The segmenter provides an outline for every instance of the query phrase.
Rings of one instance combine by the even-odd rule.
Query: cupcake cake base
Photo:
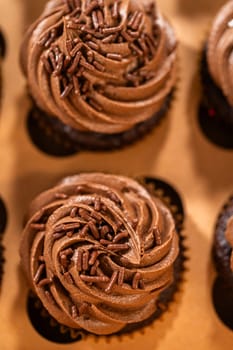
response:
[[[199,125],[202,131],[207,138],[213,143],[217,145],[226,149],[233,149],[233,109],[228,103],[225,97],[220,89],[216,85],[209,73],[206,58],[206,49],[204,49],[202,54],[201,63],[202,96],[201,102],[199,108],[198,115],[198,119]]]
[[[115,333],[117,336],[129,334],[149,325],[161,316],[165,311],[169,309],[170,303],[173,302],[175,293],[179,290],[179,286],[182,281],[185,268],[185,261],[187,260],[186,249],[184,242],[185,238],[182,233],[184,220],[185,216],[182,201],[179,195],[173,187],[167,183],[159,179],[148,177],[144,177],[139,179],[141,183],[164,202],[170,209],[174,217],[177,231],[179,235],[179,244],[180,252],[174,264],[174,281],[167,289],[162,292],[156,302],[157,306],[156,312],[149,318],[141,322],[129,325],[119,332]],[[82,330],[72,329],[65,326],[61,325],[49,315],[47,311],[43,306],[40,300],[30,291],[27,301],[27,312],[31,323],[38,333],[48,340],[53,342],[65,344],[79,341],[87,337],[89,333]],[[104,337],[108,338],[113,335],[105,335]]]
[[[172,100],[173,92],[166,99],[164,104],[158,113],[154,115],[148,120],[144,122],[136,124],[131,130],[116,134],[89,133],[76,130],[64,124],[56,118],[49,116],[39,109],[34,105],[28,114],[27,123],[27,127],[29,135],[34,145],[44,153],[55,156],[66,156],[74,154],[80,151],[90,150],[93,151],[109,151],[119,149],[135,142],[149,132],[157,125],[169,109]]]

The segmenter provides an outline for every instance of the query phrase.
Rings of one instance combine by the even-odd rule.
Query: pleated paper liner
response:
[[[178,234],[180,238],[179,244],[180,248],[180,253],[175,263],[174,270],[174,281],[171,286],[161,293],[158,300],[156,301],[157,309],[154,315],[145,321],[127,326],[121,331],[116,334],[107,336],[96,336],[91,334],[97,342],[100,337],[104,337],[108,342],[111,338],[115,337],[119,339],[125,335],[133,335],[136,331],[144,329],[146,326],[150,326],[155,319],[161,319],[161,315],[169,309],[169,305],[173,302],[175,293],[179,291],[179,286],[183,280],[183,274],[185,270],[185,262],[187,259],[184,241],[185,237],[183,233],[183,227],[185,216],[181,197],[172,186],[162,180],[150,177],[143,177],[138,180],[158,197],[169,207],[174,217]],[[59,325],[47,312],[38,298],[30,292],[28,296],[27,305],[27,311],[30,322],[37,332],[43,337],[50,341],[58,343],[67,343],[76,342],[87,338],[90,334],[84,331],[80,330],[71,329],[65,326]]]
[[[212,298],[214,307],[217,314],[221,321],[228,327],[233,331],[233,273],[230,268],[230,262],[231,248],[228,242],[225,237],[225,231],[228,219],[233,213],[233,195],[223,207],[217,220],[217,222],[214,236],[213,251],[212,249],[215,266],[217,271],[217,276],[214,282],[212,290]]]
[[[6,51],[6,42],[3,34],[1,30],[0,31],[0,57],[3,58],[5,57]]]
[[[228,103],[225,97],[220,89],[216,85],[209,73],[207,64],[206,53],[206,45],[205,45],[201,55],[200,64],[200,71],[202,87],[202,95],[199,107],[198,114],[198,120],[199,126],[201,130],[207,139],[214,144],[222,148],[227,149],[233,149],[233,109]]]
[[[2,243],[3,233],[4,233],[7,221],[7,213],[5,205],[3,201],[0,196],[0,288],[1,286],[2,278],[3,274],[4,256],[4,249]],[[6,51],[6,44],[5,39],[0,29],[0,62],[1,64],[1,60],[4,58]],[[2,67],[0,67],[0,100],[2,96]],[[1,105],[1,100],[0,103]]]
[[[2,199],[0,197],[0,291],[1,289],[1,284],[3,276],[4,268],[4,248],[2,243],[3,235],[4,232],[6,227],[7,219],[7,213],[5,205]]]
[[[47,154],[52,156],[61,157],[72,155],[78,152],[87,150],[94,151],[110,151],[123,148],[141,139],[160,123],[163,118],[167,113],[173,100],[174,90],[167,98],[159,111],[148,120],[137,124],[131,129],[121,133],[108,135],[108,134],[90,132],[82,132],[74,129],[64,124],[57,118],[51,117],[36,107],[34,103],[27,117],[27,131],[32,142],[38,149]]]

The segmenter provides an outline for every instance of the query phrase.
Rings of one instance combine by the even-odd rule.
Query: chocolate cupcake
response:
[[[22,265],[34,295],[39,299],[51,317],[61,325],[85,334],[108,335],[124,333],[141,327],[150,322],[161,314],[161,304],[164,310],[176,290],[182,268],[180,261],[180,244],[173,215],[160,199],[138,182],[127,177],[97,173],[85,173],[63,179],[59,184],[38,196],[31,204],[23,232],[20,250]]]
[[[95,150],[102,149],[107,150],[121,147],[134,141],[150,130],[159,120],[168,108],[176,81],[177,61],[177,44],[173,29],[160,13],[153,1],[119,0],[65,0],[50,0],[41,16],[27,31],[21,50],[21,66],[27,80],[29,93],[34,101],[35,107],[30,114],[29,123],[32,139],[56,155],[56,148],[67,148],[67,153],[84,148]]]
[[[0,29],[0,105],[1,107],[2,93],[2,66],[1,68],[2,62],[3,57],[4,59],[5,51],[5,42],[4,37]]]
[[[215,143],[226,148],[233,148],[233,88],[232,62],[233,26],[233,1],[228,1],[220,10],[213,22],[203,55],[202,60],[201,73],[203,89],[202,95],[203,95],[200,108],[200,120],[202,128],[206,135]]]
[[[224,206],[217,221],[215,232],[214,244],[213,249],[213,254],[216,268],[218,276],[214,286],[213,293],[214,304],[217,312],[222,321],[230,328],[233,330],[233,198],[232,196]]]
[[[3,272],[4,258],[4,254],[3,256],[4,249],[2,243],[3,234],[5,229],[7,217],[6,209],[3,201],[0,196],[0,288],[1,286]],[[2,60],[5,54],[5,40],[3,35],[1,31],[0,32],[0,106],[1,108],[2,98],[2,69],[1,64],[2,66]]]

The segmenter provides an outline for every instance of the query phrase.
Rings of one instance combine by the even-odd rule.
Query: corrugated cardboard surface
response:
[[[45,1],[17,0],[6,1],[0,0],[0,24],[5,34],[7,42],[7,54],[3,66],[3,75],[4,91],[0,124],[0,192],[6,204],[9,216],[7,229],[4,238],[6,264],[0,299],[0,350],[79,349],[132,349],[162,350],[170,349],[174,350],[193,349],[204,350],[233,349],[233,333],[218,320],[211,302],[211,289],[214,273],[210,257],[211,242],[216,217],[220,208],[233,189],[232,175],[233,171],[233,152],[220,149],[209,143],[201,133],[197,125],[196,114],[199,93],[198,70],[198,61],[201,47],[208,32],[210,22],[217,10],[224,1],[216,0],[161,0],[157,3],[173,24],[179,37],[180,77],[177,94],[169,115],[153,133],[137,144],[124,150],[112,153],[82,153],[63,159],[47,156],[39,151],[31,144],[25,128],[25,120],[29,105],[25,89],[25,82],[19,69],[18,58],[19,47],[25,27],[40,13]],[[182,197],[186,213],[185,231],[186,231],[189,258],[185,280],[169,312],[152,326],[145,329],[144,334],[139,332],[130,337],[112,338],[107,343],[104,337],[96,341],[95,337],[70,345],[59,345],[48,342],[36,333],[29,322],[25,309],[27,286],[19,268],[18,248],[23,217],[29,202],[35,195],[53,184],[64,175],[90,170],[120,173],[132,176],[143,175],[151,175],[162,178],[174,185]]]

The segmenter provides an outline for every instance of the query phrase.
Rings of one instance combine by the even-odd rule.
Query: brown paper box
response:
[[[25,128],[25,122],[29,104],[25,88],[25,82],[19,68],[18,59],[19,47],[25,27],[40,13],[45,1],[17,0],[6,1],[0,0],[0,23],[7,40],[7,54],[3,66],[3,96],[0,126],[0,192],[6,204],[9,216],[7,229],[4,238],[6,264],[0,299],[0,350],[34,350],[71,349],[88,350],[92,349],[111,350],[121,349],[174,350],[194,349],[203,350],[230,350],[233,346],[233,332],[226,328],[217,317],[212,305],[211,294],[214,272],[210,256],[212,238],[216,217],[222,205],[232,192],[233,186],[233,151],[227,151],[210,144],[200,132],[197,124],[196,113],[200,87],[198,80],[198,61],[202,44],[208,32],[210,22],[217,10],[224,1],[216,0],[161,0],[157,3],[175,27],[180,43],[179,49],[180,63],[180,79],[177,94],[169,115],[160,126],[141,142],[124,150],[112,153],[82,153],[64,159],[47,156],[39,151],[31,144]],[[29,322],[25,309],[28,287],[19,267],[18,249],[24,214],[31,199],[38,193],[47,188],[65,175],[90,170],[120,173],[132,176],[149,175],[159,177],[172,184],[182,196],[186,213],[185,232],[189,249],[188,254],[190,259],[187,263],[188,270],[185,274],[185,280],[170,309],[164,316],[142,332],[135,333],[131,336],[124,336],[119,339],[114,337],[107,342],[105,338],[90,337],[86,340],[69,345],[60,345],[49,342],[36,333]]]

